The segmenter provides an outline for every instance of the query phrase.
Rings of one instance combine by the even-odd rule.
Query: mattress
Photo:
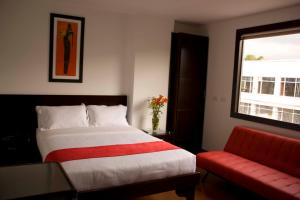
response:
[[[163,178],[195,172],[196,164],[196,156],[182,149],[169,150],[147,153],[143,153],[110,157],[92,158],[60,162],[75,188],[79,191],[83,191],[97,189],[102,189],[110,187]],[[44,162],[49,153],[56,150],[72,148],[78,148],[124,144],[131,144],[149,142],[162,141],[140,130],[130,126],[128,127],[95,127],[81,128],[61,129],[42,131],[37,131],[37,142]]]

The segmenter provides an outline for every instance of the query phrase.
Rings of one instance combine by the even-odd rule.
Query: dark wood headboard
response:
[[[83,103],[87,105],[127,105],[127,96],[123,95],[110,96],[96,95],[22,95],[0,94],[0,100],[1,106],[0,113],[0,164],[10,164],[30,162],[34,162],[40,158],[36,143],[37,114],[36,116],[35,106],[40,105],[56,106],[65,105],[79,105]],[[15,153],[21,155],[12,155]],[[22,157],[18,158],[14,159],[14,157]]]

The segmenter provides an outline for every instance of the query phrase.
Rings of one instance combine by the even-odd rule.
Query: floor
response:
[[[209,174],[206,179],[204,183],[200,182],[197,186],[196,191],[196,195],[195,200],[255,200],[263,200],[263,198],[256,195],[248,191],[230,183],[218,177],[211,174]],[[178,197],[175,193],[175,191],[169,191],[171,192],[166,192],[153,195],[146,196],[144,197],[136,198],[133,200],[184,200],[185,198]],[[200,174],[204,174],[203,172]]]

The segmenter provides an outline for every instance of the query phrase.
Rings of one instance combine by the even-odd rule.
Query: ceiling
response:
[[[298,5],[300,5],[300,0],[70,0],[74,2],[82,3],[83,1],[90,6],[100,8],[98,9],[114,12],[130,14],[142,14],[171,17],[176,20],[181,21],[199,23],[207,23],[220,20],[228,19],[241,16],[249,15],[261,12],[282,8]]]

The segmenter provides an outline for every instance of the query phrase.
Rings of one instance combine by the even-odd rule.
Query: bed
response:
[[[131,155],[113,156],[104,157],[62,161],[61,164],[77,191],[77,199],[99,199],[99,197],[106,199],[113,199],[146,195],[171,190],[175,190],[179,196],[183,196],[190,200],[194,199],[194,189],[200,177],[195,170],[195,159],[194,155],[170,145],[167,150],[162,151],[135,153]],[[153,137],[131,126],[123,127],[111,126],[113,127],[96,127],[74,128],[50,130],[41,132],[37,130],[37,141],[43,160],[46,161],[47,157],[51,152],[64,148],[83,148],[99,146],[128,145],[132,144],[136,145],[146,143],[159,143],[163,141]],[[11,98],[21,97],[32,101],[28,102],[32,108],[38,105],[47,105],[51,106],[64,105],[78,105],[82,103],[96,105],[126,105],[126,96],[79,96],[73,95],[69,96],[59,95],[7,95]],[[36,125],[36,117],[30,120],[34,120]],[[78,141],[86,141],[83,143]]]

